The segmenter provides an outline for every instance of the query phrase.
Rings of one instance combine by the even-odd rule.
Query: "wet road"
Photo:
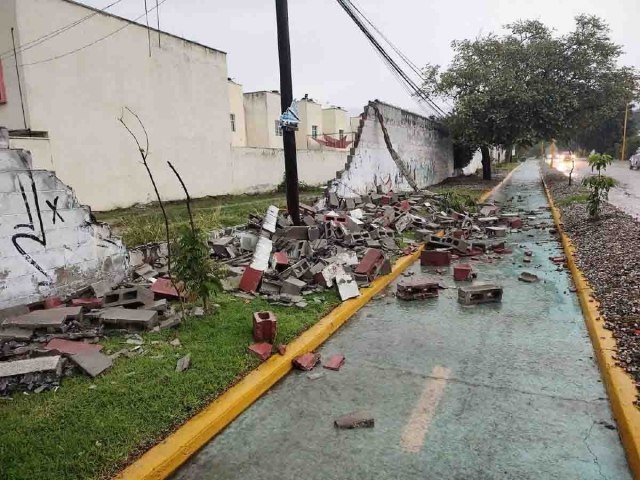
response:
[[[479,281],[497,282],[504,286],[503,303],[466,307],[460,306],[451,272],[438,277],[449,287],[438,298],[406,303],[391,296],[395,286],[363,308],[319,350],[325,360],[334,353],[346,354],[346,364],[339,373],[318,368],[311,373],[292,372],[198,453],[174,476],[175,480],[389,479],[488,480],[498,479],[621,480],[631,479],[612,417],[575,294],[569,292],[567,273],[558,269],[547,257],[560,253],[558,244],[550,239],[548,230],[534,230],[510,235],[507,240],[514,252],[490,263],[485,259],[473,263]],[[535,222],[552,222],[540,184],[537,162],[529,160],[515,172],[507,186],[499,192],[497,200],[516,197],[514,207],[538,211]],[[339,416],[363,408],[375,416],[374,429],[336,430],[332,421]],[[544,280],[530,285],[516,279],[523,270],[535,273]],[[432,268],[415,264],[409,269],[416,275],[439,276]],[[524,268],[523,259],[525,250],[533,251],[533,263]]]
[[[606,170],[606,175],[613,177],[617,183],[616,187],[611,190],[609,196],[609,202],[637,219],[640,219],[640,170],[629,170],[629,162],[623,162],[615,160]],[[582,177],[590,174],[591,172],[587,161],[582,159],[575,162],[574,178]],[[571,162],[560,162],[556,161],[553,166],[567,175],[571,168]]]

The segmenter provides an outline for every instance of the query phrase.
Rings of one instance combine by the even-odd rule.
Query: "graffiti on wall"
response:
[[[12,237],[12,243],[16,249],[24,259],[44,276],[48,281],[39,283],[47,285],[53,280],[46,272],[32,257],[25,249],[24,245],[29,242],[34,242],[46,248],[47,244],[47,239],[35,181],[32,172],[28,171],[28,178],[33,199],[33,206],[31,205],[24,184],[18,175],[17,179],[28,219],[28,223],[14,225],[15,230],[25,229],[31,232],[21,232],[15,233]],[[64,223],[64,220],[57,208],[59,197],[56,196],[53,203],[47,200],[46,204],[51,208],[53,216],[52,220],[54,225],[57,219]],[[37,220],[34,223],[34,214]]]

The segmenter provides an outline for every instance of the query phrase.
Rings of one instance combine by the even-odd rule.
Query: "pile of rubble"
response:
[[[142,331],[158,331],[178,325],[180,321],[167,299],[178,298],[167,279],[160,278],[151,283],[141,277],[139,285],[129,284],[114,290],[100,283],[88,288],[63,302],[59,297],[53,297],[42,302],[14,307],[0,311],[0,396],[19,391],[39,393],[46,390],[58,388],[62,377],[84,373],[92,377],[96,377],[112,366],[113,360],[123,353],[122,351],[109,356],[102,353],[101,338],[114,335],[135,336]],[[129,354],[136,355],[135,346]]]

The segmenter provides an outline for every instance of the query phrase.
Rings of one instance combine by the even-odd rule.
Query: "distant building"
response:
[[[281,97],[279,91],[260,91],[245,93],[243,97],[247,136],[246,147],[269,148],[283,148],[282,139],[282,131],[279,125],[279,119],[281,115]]]

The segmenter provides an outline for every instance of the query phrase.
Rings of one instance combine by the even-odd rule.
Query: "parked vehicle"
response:
[[[633,170],[640,170],[640,149],[638,149],[638,150],[634,155],[630,157],[630,169]]]

